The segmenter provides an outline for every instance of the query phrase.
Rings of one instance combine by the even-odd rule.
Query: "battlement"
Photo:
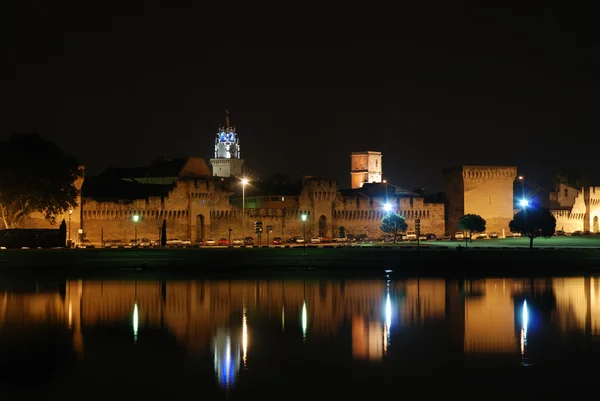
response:
[[[517,168],[514,166],[462,166],[462,176],[464,180],[509,180],[514,181],[517,174]]]
[[[571,210],[551,210],[551,212],[556,219],[578,220],[582,220],[583,221],[584,216],[585,218],[585,213],[572,213]]]

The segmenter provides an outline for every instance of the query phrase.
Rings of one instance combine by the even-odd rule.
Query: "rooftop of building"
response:
[[[382,155],[382,152],[378,151],[361,151],[357,152],[352,152],[351,155]]]
[[[276,196],[299,196],[302,189],[301,181],[292,181],[289,177],[281,175],[276,175],[267,180],[250,180],[245,186],[244,194],[243,193],[243,185],[239,182],[231,181],[231,189],[234,193],[232,197],[237,198],[241,198],[242,196],[249,197]]]
[[[134,181],[127,180],[109,175],[100,175],[93,177],[89,177],[84,181],[82,189],[82,196],[85,198],[92,198],[99,201],[112,201],[116,202],[121,200],[128,201],[138,199],[146,199],[150,197],[155,197],[168,196],[169,191],[174,185],[145,184]]]
[[[212,175],[208,166],[203,158],[170,158],[160,157],[152,162],[148,167],[133,167],[127,168],[111,167],[98,176],[101,176],[124,179],[159,178],[174,177],[209,177]]]

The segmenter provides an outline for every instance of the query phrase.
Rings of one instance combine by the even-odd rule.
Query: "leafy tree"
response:
[[[79,191],[74,184],[75,180],[83,177],[84,173],[75,158],[66,154],[52,142],[45,140],[37,134],[12,135],[7,141],[0,141],[0,219],[5,228],[14,228],[18,227],[23,218],[34,212],[41,212],[50,223],[55,224],[56,217],[64,213],[70,208],[77,206],[77,198]]]
[[[486,221],[481,216],[474,214],[465,214],[458,222],[458,227],[464,232],[468,232],[469,234],[468,238],[465,238],[466,246],[468,242],[472,242],[472,237],[473,233],[481,233],[486,231]]]
[[[406,231],[408,227],[404,217],[398,214],[394,213],[390,213],[383,217],[381,226],[381,230],[386,233],[393,234],[394,236],[394,243],[396,243],[397,234],[401,232]]]
[[[524,208],[517,213],[509,224],[510,232],[518,232],[530,239],[530,249],[533,249],[533,242],[534,238],[541,237],[549,238],[554,234],[556,227],[556,220],[549,209],[545,208],[532,208],[530,209]]]
[[[167,238],[167,232],[166,223],[166,219],[164,219],[162,224],[161,231],[161,246],[164,247],[166,246]]]

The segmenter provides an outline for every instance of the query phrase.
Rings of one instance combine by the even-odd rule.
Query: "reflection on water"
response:
[[[24,334],[43,326],[64,327],[80,363],[91,363],[86,354],[86,347],[97,348],[99,340],[109,344],[131,341],[129,347],[146,347],[157,342],[157,336],[172,338],[189,358],[200,361],[212,358],[213,384],[230,389],[245,380],[257,380],[254,372],[279,371],[271,374],[285,375],[284,363],[277,354],[310,355],[315,364],[335,355],[347,365],[362,364],[385,367],[388,361],[430,358],[438,362],[502,357],[515,358],[515,366],[534,367],[547,362],[548,344],[564,344],[569,339],[594,340],[600,336],[600,279],[593,277],[530,280],[516,279],[451,280],[425,279],[366,281],[89,281],[66,281],[45,289],[44,283],[32,283],[30,288],[13,289],[5,283],[0,299],[0,336],[3,354]],[[117,339],[120,328],[127,328],[130,340]],[[420,354],[413,357],[412,350]]]

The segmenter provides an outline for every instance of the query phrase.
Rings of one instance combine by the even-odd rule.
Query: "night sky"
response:
[[[174,8],[158,2],[94,2],[64,3],[43,1],[19,2],[9,28],[10,49],[4,63],[1,119],[3,139],[16,132],[39,132],[85,164],[89,174],[96,174],[111,166],[144,166],[159,156],[212,158],[215,134],[228,109],[239,134],[244,163],[261,179],[280,171],[298,179],[301,173],[331,177],[343,187],[349,187],[350,151],[376,150],[383,152],[384,178],[403,187],[442,190],[442,168],[463,164],[516,165],[522,175],[550,185],[555,172],[568,169],[583,171],[595,185],[600,185],[600,125],[598,101],[598,37],[592,12],[552,9],[442,9],[428,4],[428,10],[393,8],[396,15],[374,16],[260,16],[208,15],[203,1],[195,8]]]

